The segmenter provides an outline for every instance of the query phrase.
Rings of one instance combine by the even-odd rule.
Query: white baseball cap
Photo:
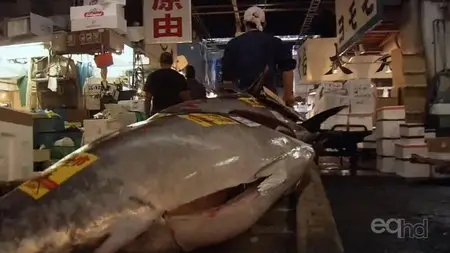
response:
[[[247,9],[244,14],[244,22],[249,22],[255,24],[258,30],[262,31],[263,29],[263,24],[266,23],[265,20],[265,14],[264,10],[259,7],[255,6],[254,6]]]

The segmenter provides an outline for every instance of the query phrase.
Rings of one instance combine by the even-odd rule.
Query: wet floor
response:
[[[450,253],[450,181],[443,181],[430,183],[409,183],[402,179],[394,176],[361,176],[357,177],[325,175],[323,181],[346,253]],[[404,227],[408,227],[398,235],[389,233],[377,234],[371,231],[371,223],[376,217],[386,221],[391,218],[398,219],[404,219]],[[391,232],[397,232],[395,223],[391,223]],[[422,228],[426,228],[425,234]],[[416,237],[427,237],[422,239]]]

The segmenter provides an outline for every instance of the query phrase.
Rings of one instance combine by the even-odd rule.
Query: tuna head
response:
[[[287,190],[296,184],[313,155],[310,146],[260,125],[247,125],[226,117],[208,113],[202,114],[198,113],[163,117],[132,126],[124,131],[113,134],[81,149],[46,171],[44,177],[27,182],[0,200],[0,247],[2,253],[62,253],[85,252],[104,253],[127,252],[165,252],[180,250],[188,250],[226,240],[246,230]]]

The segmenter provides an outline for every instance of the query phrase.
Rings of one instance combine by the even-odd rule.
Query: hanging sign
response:
[[[320,82],[323,78],[325,72],[328,71],[331,65],[330,59],[335,53],[334,43],[336,43],[336,38],[319,38],[315,39],[307,39],[298,50],[299,63],[298,66],[298,71],[300,75],[300,84],[307,84],[311,83]],[[320,54],[316,53],[320,51]]]
[[[191,0],[144,0],[144,20],[145,40],[146,44],[178,43],[192,42]]]
[[[336,14],[336,24],[338,43],[338,50],[340,54],[344,52],[360,40],[366,32],[370,30],[382,20],[382,5],[381,0],[341,0],[336,2],[335,6]]]
[[[308,62],[306,46],[306,40],[299,49],[298,54],[298,69],[299,75],[301,80],[305,80],[307,79],[308,71]]]

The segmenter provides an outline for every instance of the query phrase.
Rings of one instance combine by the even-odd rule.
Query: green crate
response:
[[[61,159],[70,154],[79,148],[80,147],[74,146],[69,146],[71,147],[63,146],[55,146],[51,148],[51,159]]]

